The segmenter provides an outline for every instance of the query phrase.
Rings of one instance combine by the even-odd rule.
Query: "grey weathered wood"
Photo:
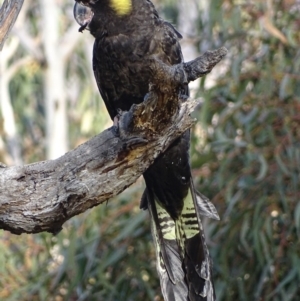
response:
[[[150,86],[150,92],[142,104],[132,106],[129,112],[120,112],[118,127],[110,128],[56,160],[51,160],[22,166],[8,167],[0,164],[0,228],[16,234],[25,233],[34,233],[45,231],[55,233],[59,231],[65,221],[78,214],[109,199],[118,194],[134,182],[145,171],[158,155],[162,152],[179,136],[195,123],[189,116],[198,102],[190,99],[181,99],[178,95],[178,87],[197,77],[202,76],[210,71],[227,53],[226,48],[221,48],[215,51],[209,52],[191,62],[181,64],[171,67],[165,65],[155,60],[149,62],[149,67],[153,72],[153,82]]]
[[[1,51],[10,31],[12,28],[15,22],[22,7],[24,0],[5,0],[0,8],[0,51]]]

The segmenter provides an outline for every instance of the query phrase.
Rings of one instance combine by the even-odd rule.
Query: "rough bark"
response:
[[[181,99],[178,95],[178,87],[186,84],[191,80],[206,74],[228,53],[224,47],[214,51],[208,52],[195,60],[171,67],[165,65],[155,60],[149,62],[149,67],[152,71],[154,80],[150,87],[150,91],[143,103],[139,105],[135,105],[127,112],[121,112],[118,126],[106,130],[80,146],[57,159],[21,166],[12,167],[0,166],[0,228],[10,231],[16,234],[46,231],[54,233],[58,232],[65,221],[78,214],[109,199],[118,194],[131,184],[145,171],[158,155],[162,152],[180,135],[195,122],[188,116],[196,105],[198,101],[187,99]]]

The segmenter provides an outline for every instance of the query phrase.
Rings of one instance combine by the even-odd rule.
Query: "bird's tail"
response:
[[[207,246],[205,240],[200,215],[216,219],[220,219],[213,204],[205,197],[195,190],[192,179],[191,178],[189,192],[184,201],[183,209],[177,220],[173,220],[154,195],[147,194],[149,212],[151,216],[151,227],[156,249],[157,259],[157,269],[160,279],[162,291],[165,301],[215,301],[215,296],[211,272],[211,263]]]

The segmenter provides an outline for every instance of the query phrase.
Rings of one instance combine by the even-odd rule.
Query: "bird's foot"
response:
[[[126,150],[130,150],[135,148],[139,145],[143,145],[147,143],[149,141],[143,137],[135,136],[132,131],[134,129],[132,128],[133,114],[131,110],[127,111],[124,111],[118,110],[118,114],[114,119],[115,128],[116,126],[118,129],[118,135],[121,139],[123,142],[123,148]]]
[[[182,102],[186,102],[189,98],[189,96],[182,94],[180,94],[179,97]]]
[[[116,136],[119,136],[120,132],[119,134],[119,122],[121,117],[123,113],[124,112],[120,109],[117,109],[118,114],[114,117],[113,122],[113,130]]]
[[[114,117],[113,122],[114,126],[118,126],[119,121],[123,113],[124,112],[120,109],[117,109],[118,114]]]

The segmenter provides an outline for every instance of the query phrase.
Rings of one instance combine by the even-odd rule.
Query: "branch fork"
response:
[[[189,99],[180,95],[179,90],[190,81],[207,74],[227,53],[227,49],[223,48],[208,52],[193,61],[172,66],[168,66],[154,59],[148,64],[153,72],[153,81],[150,86],[150,91],[142,104],[132,106],[128,112],[121,112],[119,119],[117,131],[115,126],[108,129],[58,159],[35,163],[23,166],[6,167],[0,164],[0,228],[16,234],[47,231],[55,234],[61,230],[63,223],[72,217],[106,201],[121,192],[135,181],[153,162],[158,155],[166,150],[173,141],[191,127],[196,122],[188,115],[197,107],[198,101]]]

